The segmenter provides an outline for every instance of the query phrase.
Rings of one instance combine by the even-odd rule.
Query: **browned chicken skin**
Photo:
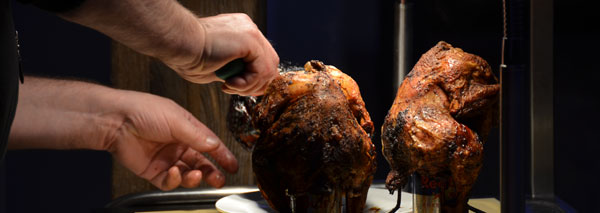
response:
[[[442,188],[441,205],[443,212],[467,212],[468,195],[482,165],[483,143],[494,121],[500,87],[487,62],[478,56],[464,52],[458,48],[454,48],[446,42],[440,42],[423,55],[401,84],[392,107],[389,111],[382,127],[382,135],[383,153],[391,168],[385,183],[391,192],[402,187],[415,172],[422,176],[439,178],[445,181]]]
[[[248,147],[254,147],[252,157],[253,169],[263,196],[276,211],[283,212],[290,212],[290,197],[294,198],[297,212],[315,211],[320,212],[339,212],[341,205],[341,197],[345,197],[348,212],[362,212],[375,168],[375,150],[370,138],[373,131],[373,125],[360,95],[359,88],[351,78],[333,66],[327,66],[318,61],[310,61],[305,66],[304,70],[285,72],[272,81],[263,97],[255,102],[246,98],[235,98],[229,118],[230,128],[238,140]],[[243,120],[251,120],[251,124],[242,124]],[[248,112],[239,112],[244,107]]]

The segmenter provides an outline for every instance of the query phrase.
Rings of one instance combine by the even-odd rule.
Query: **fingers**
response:
[[[266,91],[269,85],[270,81],[262,85],[262,87],[258,89],[252,90],[254,92],[247,92],[249,93],[237,91],[229,88],[224,84],[222,87],[223,92],[224,92],[228,94],[236,94],[244,96],[258,96],[263,95]],[[244,94],[239,94],[242,93]]]
[[[188,71],[188,73],[184,73],[184,72],[180,70],[185,70],[183,69],[179,69],[171,67],[174,70],[184,79],[190,82],[200,84],[204,84],[214,82],[223,82],[225,81],[216,76],[217,75],[213,72],[209,73],[196,75],[192,74],[188,74],[191,72],[201,72],[203,73],[203,71],[199,71],[191,70],[193,71]]]
[[[219,171],[215,165],[210,162],[207,158],[205,158],[198,162],[198,164],[194,167],[198,170],[196,171],[201,171],[204,177],[204,181],[210,185],[211,186],[216,188],[220,188],[224,186],[225,184],[225,178],[224,174]]]
[[[228,172],[233,173],[237,172],[238,167],[238,163],[236,158],[235,157],[227,147],[219,140],[219,144],[215,149],[208,151],[207,151],[214,160],[220,165]],[[207,127],[205,126],[196,119],[192,117],[191,122],[194,126],[200,127],[201,126],[205,128]],[[192,147],[195,151],[202,152],[204,151],[200,150],[199,150],[193,147]],[[201,157],[205,157],[200,154],[199,152],[198,155],[203,156]]]
[[[231,78],[226,81],[222,88],[224,92],[231,94],[236,94],[244,96],[248,96],[250,95],[257,96],[263,94],[258,90],[266,84],[263,79],[257,78],[258,73],[244,73],[240,76],[236,76]],[[237,88],[230,85],[237,85],[243,88]]]
[[[225,177],[211,161],[202,154],[191,149],[189,149],[181,156],[181,160],[178,161],[166,171],[159,173],[149,181],[162,190],[171,190],[181,186],[187,188],[193,188],[198,186],[203,180],[212,187],[219,188],[223,187],[225,183]],[[234,157],[235,168],[237,171],[237,162]],[[226,169],[230,172],[231,168]],[[223,159],[219,160],[223,162]]]
[[[190,170],[183,173],[183,177],[182,179],[181,186],[185,188],[194,188],[199,186],[202,180],[203,174],[201,171],[197,170]]]
[[[188,112],[183,109],[181,109],[184,116],[182,120],[181,116],[176,116],[169,122],[174,139],[175,139],[189,146],[197,151],[202,152],[208,152],[214,150],[223,145],[221,140],[209,129],[205,125],[201,123],[192,115]]]
[[[191,82],[203,84],[223,80],[218,78],[214,72],[227,63],[238,58],[243,58],[247,65],[244,74],[233,78],[225,83],[229,89],[228,92],[244,95],[259,95],[264,92],[260,90],[267,83],[276,76],[279,58],[276,52],[269,42],[248,15],[240,13],[204,17],[197,19],[197,25],[199,30],[182,36],[185,45],[181,45],[181,53],[162,60],[182,77]]]
[[[242,58],[246,65],[243,73],[225,80],[224,92],[242,95],[260,95],[264,93],[261,89],[273,79],[278,74],[277,67],[279,63],[279,57],[270,43],[258,28],[246,14],[223,14],[218,16],[213,21],[219,20],[229,23],[225,25],[230,27],[217,27],[207,28],[207,46],[212,47],[207,52],[206,67],[212,64],[224,65],[223,61],[228,62],[238,58]]]
[[[181,160],[194,169],[201,171],[205,181],[210,185],[214,187],[218,188],[222,187],[225,183],[225,177],[221,171],[219,171],[217,167],[207,158],[202,154],[195,151],[190,148],[181,158]],[[236,168],[237,170],[237,160],[233,158]],[[226,169],[228,171],[230,170]]]
[[[246,71],[240,75],[227,79],[224,85],[224,92],[234,94],[245,95],[243,96],[252,95],[256,96],[264,94],[264,90],[270,81],[278,75],[277,67],[279,63],[279,57],[268,41],[263,36],[262,38],[263,42],[261,47],[262,51],[251,52],[244,60],[247,62]]]
[[[183,108],[177,107],[178,110],[170,110],[171,114],[167,114],[167,122],[171,131],[175,143],[180,143],[186,147],[185,151],[177,152],[167,148],[172,146],[165,146],[156,156],[148,168],[159,168],[153,165],[162,165],[165,170],[156,175],[152,175],[153,171],[158,171],[155,169],[141,173],[140,176],[151,178],[151,182],[158,187],[164,190],[170,190],[180,185],[187,188],[197,187],[203,179],[210,185],[214,187],[222,187],[225,183],[225,177],[221,171],[208,159],[202,153],[207,152],[226,171],[232,173],[236,172],[238,168],[238,164],[235,157],[214,133]],[[163,156],[175,156],[175,159],[169,158]],[[163,165],[167,163],[171,161],[171,165]]]
[[[222,87],[223,92],[230,94],[236,94],[244,96],[258,96],[263,95],[270,81],[275,77],[271,75],[263,73],[256,73],[248,71],[240,75],[229,78]]]
[[[201,183],[203,174],[200,170],[191,170],[190,167],[183,162],[179,160],[175,165],[170,167],[167,171],[163,171],[151,180],[150,180],[152,184],[156,186],[160,189],[165,191],[172,190],[180,186],[187,188],[192,188],[196,187]]]
[[[233,90],[243,92],[251,92],[257,85],[261,87],[261,83],[262,79],[260,79],[260,73],[252,72],[246,71],[248,72],[241,73],[240,75],[234,76],[230,78],[225,81],[225,85]]]
[[[236,158],[235,157],[226,146],[221,146],[215,150],[208,153],[222,168],[226,171],[230,173],[236,173],[238,169],[238,163]]]
[[[181,182],[181,177],[179,168],[175,166],[174,166],[165,171],[162,172],[151,180],[150,181],[151,183],[160,189],[166,191],[175,189]]]

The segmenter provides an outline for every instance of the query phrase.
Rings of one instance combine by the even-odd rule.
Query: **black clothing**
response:
[[[0,42],[2,45],[0,51],[0,160],[1,162],[4,156],[12,122],[14,118],[18,95],[19,73],[19,64],[17,52],[16,35],[12,19],[12,15],[9,0],[0,0],[0,31],[2,34],[0,37]]]
[[[18,97],[18,89],[19,79],[23,82],[23,76],[20,69],[17,41],[17,34],[14,28],[10,2],[9,0],[0,0],[0,31],[2,34],[0,37],[0,42],[2,45],[0,51],[0,163],[5,153],[11,126],[14,119]],[[51,12],[62,13],[76,8],[82,4],[85,0],[17,0],[23,3],[29,3]]]
[[[18,0],[19,2],[27,4],[32,4],[39,8],[44,9],[44,10],[56,13],[61,13],[69,11],[76,8],[84,2],[86,0]]]

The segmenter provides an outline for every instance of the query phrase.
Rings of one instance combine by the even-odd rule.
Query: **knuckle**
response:
[[[158,96],[162,99],[162,101],[165,105],[169,105],[173,107],[177,107],[176,108],[180,106],[173,100],[168,98]]]
[[[251,18],[245,13],[235,13],[235,15],[242,19],[251,21]]]
[[[255,25],[250,25],[245,29],[245,33],[251,36],[252,38],[258,40],[263,38],[262,34]]]
[[[273,58],[274,66],[277,67],[277,66],[280,62],[280,58],[276,53],[275,56]],[[276,72],[276,69],[275,70]]]

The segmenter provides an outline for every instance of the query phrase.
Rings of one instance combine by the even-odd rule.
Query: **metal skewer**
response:
[[[395,212],[399,209],[400,209],[401,203],[401,198],[402,192],[403,191],[399,190],[398,191],[397,195],[398,194],[396,206],[390,211],[390,213],[394,213]]]

